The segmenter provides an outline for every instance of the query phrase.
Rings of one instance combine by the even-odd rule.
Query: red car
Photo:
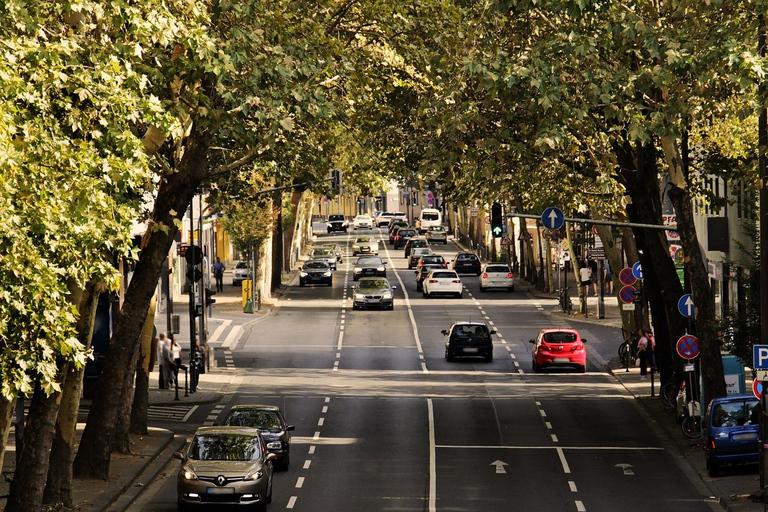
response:
[[[532,353],[533,357],[532,364],[533,371],[537,373],[547,368],[558,367],[574,368],[581,373],[586,372],[586,350],[585,346],[586,340],[582,338],[576,329],[542,329],[535,340],[531,338],[530,342],[534,345]]]

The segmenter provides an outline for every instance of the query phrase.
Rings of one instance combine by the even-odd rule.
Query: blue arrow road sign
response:
[[[636,262],[632,267],[632,271],[633,275],[636,279],[641,280],[643,279],[643,274],[641,266],[639,262]]]
[[[546,228],[551,229],[558,229],[562,227],[564,223],[564,216],[563,212],[558,208],[554,207],[550,207],[545,209],[541,217],[542,223]]]
[[[753,367],[756,369],[768,369],[768,345],[753,345]]]
[[[678,304],[678,309],[681,315],[685,317],[689,318],[693,317],[695,309],[694,302],[691,294],[685,294],[679,299]]]

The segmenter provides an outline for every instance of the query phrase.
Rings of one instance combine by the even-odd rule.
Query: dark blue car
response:
[[[759,459],[758,427],[759,421],[759,401],[754,395],[730,395],[712,400],[707,411],[705,424],[707,439],[705,446],[706,465],[710,476],[718,476],[721,464],[756,463]]]

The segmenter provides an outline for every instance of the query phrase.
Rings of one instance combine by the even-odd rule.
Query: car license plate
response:
[[[207,493],[210,494],[234,494],[235,489],[234,488],[222,487],[218,487],[210,488],[211,487],[207,488]]]
[[[757,439],[757,435],[753,433],[742,433],[738,434],[734,434],[733,436],[733,440],[736,441],[750,441],[755,440]]]
[[[468,348],[464,348],[463,351],[465,353],[476,353],[478,352],[478,348],[474,347],[466,347]]]
[[[565,358],[559,357],[561,358],[555,358],[554,361],[556,363],[569,363],[570,361],[570,359],[569,358]]]
[[[367,302],[372,303],[379,303],[380,301],[380,299],[376,299],[372,298],[371,299],[367,299]]]

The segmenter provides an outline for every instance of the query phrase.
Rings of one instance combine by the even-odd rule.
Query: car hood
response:
[[[285,436],[285,431],[274,431],[260,430],[261,434],[265,441],[269,442],[270,441],[277,441],[282,440]]]
[[[251,471],[260,468],[261,464],[257,461],[200,461],[188,459],[186,464],[191,467],[198,476],[215,476],[222,475],[226,477],[242,477]]]

